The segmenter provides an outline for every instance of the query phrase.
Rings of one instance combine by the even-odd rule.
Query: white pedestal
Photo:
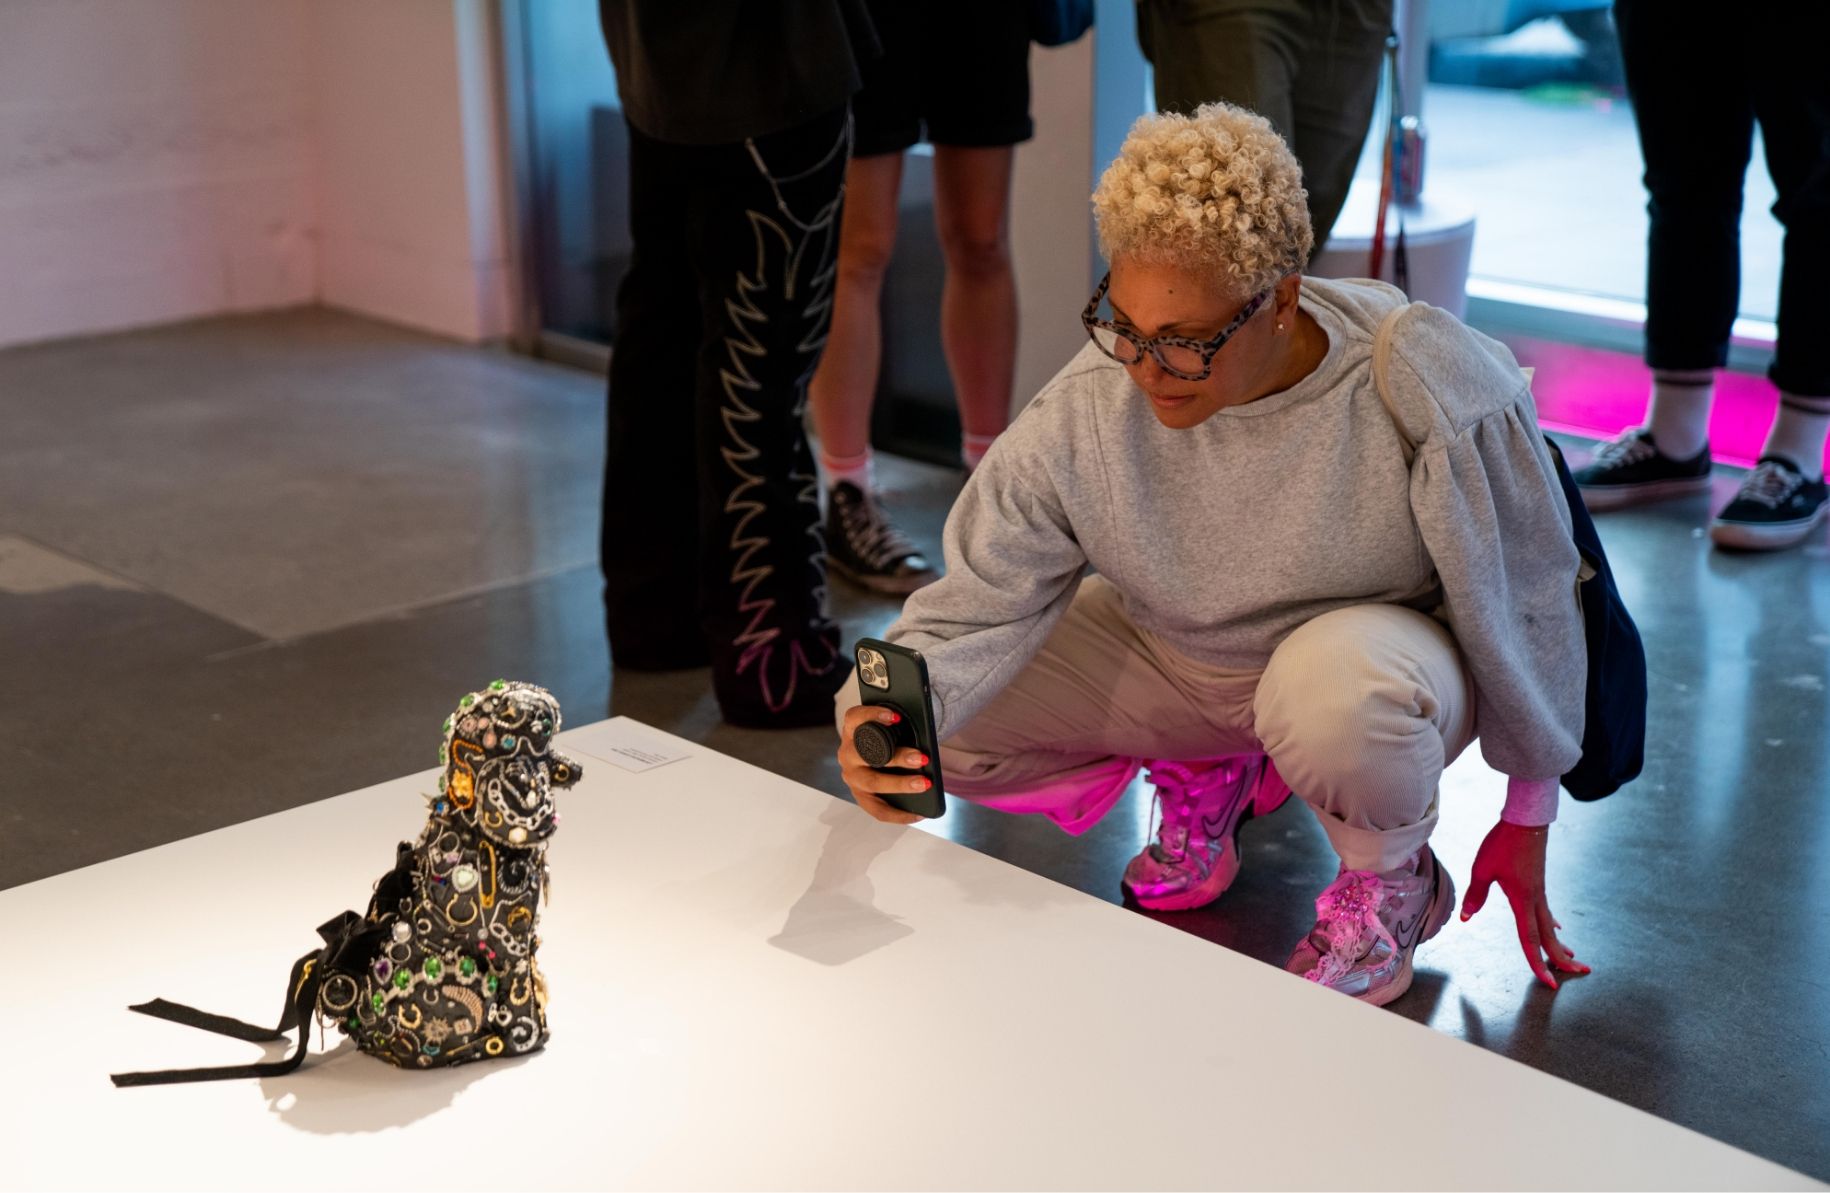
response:
[[[312,929],[345,907],[362,908],[400,839],[419,829],[432,771],[0,893],[14,975],[0,986],[0,1021],[12,1026],[0,1068],[1,1189],[1124,1188],[1800,1188],[1806,1177],[919,830],[878,824],[840,800],[685,742],[686,758],[634,774],[603,760],[591,726],[560,737],[588,773],[562,800],[539,958],[550,985],[551,1047],[530,1057],[427,1072],[395,1070],[340,1045],[284,1078],[115,1090],[110,1071],[249,1062],[261,1047],[128,1013],[127,1005],[156,995],[255,1022],[277,1012],[289,963],[317,942]]]
[[[1465,315],[1467,282],[1476,221],[1471,210],[1426,196],[1420,203],[1403,209],[1409,271],[1410,297],[1447,310],[1460,318]],[[1313,258],[1306,273],[1327,278],[1368,277],[1378,197],[1377,184],[1363,179],[1355,181],[1327,247]],[[1380,278],[1394,283],[1399,210],[1395,205],[1387,214],[1385,258]]]

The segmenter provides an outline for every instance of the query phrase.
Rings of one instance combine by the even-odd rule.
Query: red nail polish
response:
[[[930,758],[925,754],[921,754],[919,757],[919,765],[923,767],[930,765]]]
[[[924,790],[932,789],[933,785],[932,780],[924,777],[923,781],[924,783]]]
[[[888,714],[888,719],[889,723],[894,724],[900,723],[901,719],[902,719],[899,713],[892,712]]]

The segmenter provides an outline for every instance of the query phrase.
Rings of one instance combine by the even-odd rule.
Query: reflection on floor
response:
[[[609,676],[594,559],[601,381],[588,376],[318,311],[225,320],[0,353],[8,432],[0,438],[0,657],[10,742],[0,758],[0,887],[24,882],[433,766],[439,723],[454,696],[500,674],[554,687],[574,723],[622,712],[832,792],[838,790],[828,731],[748,732],[720,725],[703,673]],[[1830,551],[1821,535],[1803,550],[1770,557],[1723,555],[1702,536],[1709,500],[1608,517],[1602,529],[1650,646],[1655,734],[1645,777],[1614,800],[1566,808],[1554,837],[1550,892],[1573,948],[1597,971],[1554,994],[1532,985],[1501,899],[1422,949],[1417,987],[1391,1010],[1820,1177],[1830,1177],[1830,918],[1830,792],[1825,680],[1830,673]],[[1335,863],[1306,809],[1295,803],[1244,830],[1244,874],[1219,904],[1162,920],[1275,965],[1302,933]],[[1046,824],[960,806],[930,829],[1103,899],[1119,901],[1118,873],[1146,832],[1149,798],[1138,788],[1093,832],[1071,840]],[[1461,877],[1500,802],[1494,777],[1469,755],[1445,782],[1439,850]],[[945,470],[885,460],[888,501],[917,539],[932,544],[960,481]],[[880,632],[896,614],[894,604],[835,587],[835,605],[850,635]],[[1205,1023],[1198,995],[1159,975],[1179,1031],[1252,1031],[1250,1023]],[[1347,1058],[1317,1088],[1378,1081]],[[688,848],[699,826],[683,808],[679,839],[654,846]],[[1139,975],[1140,1014],[1155,1014],[1152,975]],[[1724,469],[1713,500],[1723,501],[1737,479]]]

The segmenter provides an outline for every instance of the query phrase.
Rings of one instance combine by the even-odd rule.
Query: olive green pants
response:
[[[1317,251],[1322,248],[1345,201],[1373,115],[1385,43],[1392,26],[1393,0],[1139,0],[1137,18],[1139,43],[1153,67],[1156,105],[1160,111],[1188,113],[1203,103],[1225,101],[1265,115],[1290,146],[1303,169]]]

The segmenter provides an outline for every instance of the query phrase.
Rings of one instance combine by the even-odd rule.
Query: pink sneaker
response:
[[[1291,793],[1262,754],[1219,759],[1213,763],[1151,762],[1149,771],[1161,817],[1153,842],[1128,863],[1122,883],[1142,907],[1158,910],[1190,910],[1212,902],[1229,887],[1240,869],[1237,834],[1246,819],[1274,811]]]
[[[1406,866],[1380,873],[1343,870],[1316,900],[1317,922],[1308,937],[1298,946],[1285,965],[1290,972],[1374,1005],[1386,1005],[1407,991],[1413,980],[1412,958],[1417,945],[1438,933],[1447,921],[1455,903],[1454,883],[1427,844]]]

